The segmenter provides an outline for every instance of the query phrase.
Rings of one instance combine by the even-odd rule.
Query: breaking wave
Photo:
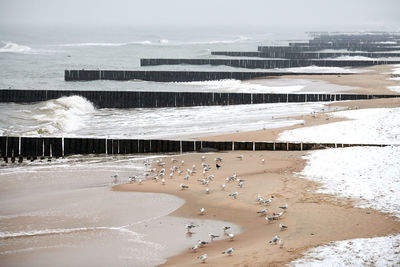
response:
[[[92,46],[105,47],[118,47],[132,45],[194,45],[217,44],[229,44],[247,41],[250,38],[241,36],[237,38],[229,40],[220,40],[198,41],[183,41],[185,42],[177,41],[171,41],[167,39],[162,39],[153,41],[147,40],[140,41],[124,42],[91,42],[77,43],[61,44],[58,46],[69,47],[88,47]]]
[[[78,129],[83,126],[85,121],[95,110],[93,104],[84,98],[79,96],[72,96],[68,97],[62,97],[58,99],[47,101],[38,105],[38,106],[34,112],[33,119],[37,121],[40,126],[39,129],[36,129],[38,134],[48,134],[67,133]]]
[[[28,54],[37,53],[37,51],[28,46],[21,45],[11,42],[0,41],[4,44],[4,46],[0,48],[0,53],[19,53]]]

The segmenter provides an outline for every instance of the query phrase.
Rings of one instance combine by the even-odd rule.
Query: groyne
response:
[[[104,80],[115,80],[119,81],[138,80],[161,82],[188,82],[197,81],[220,80],[224,79],[247,80],[266,77],[277,77],[287,75],[316,75],[320,74],[329,75],[347,75],[350,73],[309,73],[283,72],[252,72],[248,71],[242,72],[237,71],[233,72],[219,71],[221,72],[213,71],[140,71],[118,70],[65,70],[64,75],[65,81],[81,81]]]
[[[390,64],[400,64],[400,61],[386,60],[334,60],[312,59],[185,59],[149,58],[141,58],[141,66],[173,65],[185,64],[192,65],[223,65],[233,67],[256,69],[290,68],[295,67],[317,66],[322,67],[359,67]]]
[[[244,150],[257,151],[261,150],[276,151],[296,151],[355,146],[385,146],[385,144],[354,144],[332,143],[307,143],[285,142],[253,142],[219,141],[175,140],[135,139],[117,139],[95,138],[39,137],[26,137],[0,136],[0,155],[7,163],[9,160],[22,162],[25,157],[28,160],[65,157],[75,155],[86,155],[90,154],[99,155],[115,155],[161,153],[179,153],[194,152],[227,151]]]
[[[322,102],[352,100],[362,100],[384,98],[400,97],[400,95],[374,95],[352,94],[283,94],[261,93],[230,93],[208,92],[166,92],[144,91],[98,91],[64,90],[24,90],[2,89],[0,92],[0,102],[31,103],[56,99],[61,97],[77,95],[85,98],[91,102],[98,108],[148,108],[171,107],[207,106],[220,105],[230,105],[251,104],[274,103],[313,102]]]
[[[392,52],[383,53],[377,52],[278,52],[280,53],[274,52],[270,53],[266,52],[251,51],[247,52],[237,51],[212,51],[211,54],[214,55],[224,56],[239,57],[249,57],[272,58],[299,59],[322,59],[343,57],[347,56],[352,57],[360,56],[358,57],[377,58],[400,57],[400,52],[396,53]]]

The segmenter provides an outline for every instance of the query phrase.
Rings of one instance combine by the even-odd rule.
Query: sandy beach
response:
[[[304,161],[301,157],[305,152],[231,152],[227,153],[206,154],[206,163],[212,164],[215,157],[223,157],[222,167],[218,170],[213,170],[215,178],[210,187],[211,193],[206,195],[205,186],[196,181],[204,177],[202,173],[192,176],[185,184],[189,185],[189,190],[180,190],[179,186],[183,181],[183,176],[175,175],[173,179],[166,178],[166,184],[156,183],[149,180],[141,185],[135,184],[117,185],[113,189],[119,191],[151,192],[172,194],[185,200],[185,204],[170,215],[191,218],[204,218],[228,221],[242,226],[243,232],[232,241],[227,240],[215,241],[194,253],[189,249],[176,256],[168,258],[166,266],[187,266],[196,265],[200,262],[196,257],[205,253],[209,256],[209,266],[221,265],[248,266],[281,266],[301,256],[301,253],[311,247],[320,245],[332,241],[363,237],[376,237],[400,232],[400,223],[389,216],[369,209],[360,209],[352,207],[351,201],[314,193],[317,184],[297,177],[292,174],[301,171],[304,166]],[[280,220],[269,223],[261,216],[256,213],[265,207],[257,203],[256,198],[259,193],[265,198],[274,197],[271,205],[266,206],[271,216],[273,212],[280,212],[279,206],[288,203],[289,209]],[[176,157],[177,160],[185,160],[185,166],[201,166],[201,154],[190,154]],[[226,183],[225,178],[231,176],[234,172],[245,181],[243,188],[239,188],[236,182],[228,183],[224,192],[220,187],[222,183]],[[283,249],[267,242],[277,234],[286,241]],[[231,246],[236,250],[234,256],[227,256],[220,253]],[[237,199],[229,198],[228,194],[236,191],[240,194]],[[280,231],[279,226],[280,221],[289,227],[286,231]],[[203,207],[206,211],[204,215],[199,215],[198,210]],[[222,229],[215,229],[213,233],[222,234]],[[237,159],[238,155],[244,155],[244,160]],[[261,158],[265,159],[265,164],[261,163]],[[171,168],[170,163],[164,168]]]
[[[188,249],[175,256],[168,258],[165,266],[190,266],[199,264],[198,255],[208,254],[208,259],[204,266],[226,265],[237,266],[282,266],[302,256],[309,248],[319,246],[329,242],[356,238],[385,236],[400,233],[400,222],[390,215],[371,209],[354,208],[354,201],[350,198],[341,198],[331,195],[315,193],[320,186],[318,183],[300,178],[298,174],[304,168],[306,161],[302,158],[307,152],[234,151],[225,153],[195,154],[180,155],[175,157],[180,162],[184,159],[184,165],[179,168],[185,170],[195,165],[199,171],[190,177],[188,181],[184,181],[184,175],[175,174],[172,179],[166,177],[166,185],[148,180],[141,185],[129,184],[115,186],[112,190],[121,191],[167,193],[185,199],[185,204],[170,215],[187,218],[205,218],[231,222],[242,226],[242,232],[232,240],[217,240],[200,249],[195,253]],[[220,135],[198,139],[207,140],[269,141],[275,140],[280,133],[286,130],[325,124],[345,120],[340,118],[331,118],[326,114],[300,116],[295,119],[305,120],[303,124],[284,128]],[[381,82],[387,78],[385,73],[391,70],[386,66],[368,68],[379,73],[376,77],[369,72],[344,77],[322,76],[317,78],[334,83],[361,87],[357,93],[373,93],[377,94],[392,93],[382,86]],[[350,110],[367,108],[400,107],[400,99],[380,99],[367,101],[349,101],[330,104],[341,109]],[[211,193],[206,194],[206,187],[197,180],[204,178],[200,166],[204,162],[212,166],[211,172],[215,177],[209,187]],[[270,216],[282,210],[278,207],[288,203],[289,208],[279,220],[268,222],[262,217],[256,213],[266,207]],[[236,182],[227,183],[225,179],[235,173],[245,182],[241,189]],[[283,247],[267,243],[277,234],[285,241]],[[267,206],[258,204],[256,200],[259,194],[265,199],[272,198],[272,203]],[[214,160],[217,156],[223,158],[222,167],[216,170]],[[221,252],[231,247],[235,249],[234,256],[227,256]],[[288,229],[284,231],[279,230],[279,222],[287,225]],[[180,190],[179,186],[182,182],[190,187],[186,190]],[[234,192],[239,192],[238,198],[234,199],[228,195]],[[214,229],[213,234],[223,235],[222,229]],[[167,171],[174,164],[165,159]],[[206,212],[203,216],[198,213],[200,208],[205,208]],[[220,189],[223,183],[227,184],[225,190]],[[238,159],[241,154],[243,159]],[[203,155],[206,159],[202,160]]]

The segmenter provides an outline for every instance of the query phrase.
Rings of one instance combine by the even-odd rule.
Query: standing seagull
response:
[[[230,248],[222,252],[222,254],[226,254],[230,256],[233,254],[234,250],[234,248]]]
[[[221,185],[221,190],[224,191],[225,190],[226,184],[225,183]]]
[[[267,212],[268,212],[266,208],[263,209],[259,211],[257,211],[258,214],[263,215],[267,214]]]
[[[206,263],[205,262],[207,258],[207,254],[204,254],[198,257],[201,261],[202,263]]]
[[[205,208],[201,208],[199,211],[199,213],[200,215],[204,215],[205,211]]]
[[[279,224],[280,230],[285,230],[289,228],[285,225],[281,223]]]
[[[209,233],[209,236],[212,243],[215,237],[216,238],[220,237],[220,236],[212,234],[213,233]]]
[[[279,207],[280,209],[287,210],[288,208],[288,204],[287,203],[284,205]]]
[[[231,228],[232,227],[228,226],[224,226],[223,229],[224,233],[227,233],[225,232]]]
[[[239,155],[237,158],[241,160],[243,160],[244,156],[243,155]]]
[[[283,248],[284,244],[284,240],[282,239],[280,239],[278,243],[280,248]]]
[[[228,236],[231,242],[232,240],[233,242],[234,236],[234,234],[230,233],[229,235],[228,233]]]
[[[190,188],[189,187],[189,186],[182,184],[180,184],[181,191],[182,190]]]
[[[238,192],[235,192],[228,195],[231,196],[235,199],[238,197]]]
[[[278,235],[274,236],[269,242],[271,244],[277,244],[277,243],[280,238]]]

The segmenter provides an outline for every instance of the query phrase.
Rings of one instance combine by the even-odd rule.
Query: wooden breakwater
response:
[[[331,143],[311,143],[289,142],[247,142],[225,141],[207,141],[185,140],[164,140],[142,139],[116,139],[94,138],[74,138],[52,137],[20,137],[0,136],[0,155],[6,162],[10,158],[13,163],[17,158],[20,163],[25,158],[32,160],[39,158],[56,158],[77,155],[85,155],[89,154],[100,155],[113,155],[136,154],[159,153],[179,153],[194,152],[227,151],[244,150],[257,151],[261,150],[274,151],[297,151],[356,146],[385,146],[385,144],[353,144]]]
[[[65,70],[64,75],[65,81],[81,81],[104,80],[115,80],[119,81],[138,80],[161,82],[188,82],[197,81],[220,80],[227,79],[244,80],[248,80],[256,78],[271,77],[275,77],[287,75],[316,75],[320,74],[329,75],[349,75],[349,73],[307,73],[283,72],[252,72],[248,71],[242,72],[234,71],[236,72],[196,71],[140,71],[118,70]]]
[[[390,64],[400,64],[400,61],[384,60],[334,60],[312,59],[240,59],[184,59],[174,58],[170,59],[164,58],[141,58],[141,66],[173,65],[185,64],[192,65],[223,65],[233,67],[256,69],[254,68],[263,69],[286,68],[298,67],[315,66],[324,67],[359,67]]]
[[[300,59],[318,59],[335,58],[339,57],[348,56],[354,57],[356,56],[372,58],[381,58],[396,57],[400,57],[400,52],[388,52],[384,53],[376,52],[283,52],[267,52],[251,51],[247,52],[237,51],[212,51],[211,54],[214,55],[224,56],[239,57],[249,57],[272,58]]]
[[[98,108],[148,108],[171,107],[207,106],[220,105],[229,105],[252,104],[275,103],[314,102],[323,102],[353,100],[366,100],[371,99],[400,97],[400,95],[374,95],[352,94],[282,94],[260,93],[229,93],[207,92],[170,92],[138,91],[89,91],[67,90],[24,90],[4,89],[0,91],[0,102],[29,103],[51,100],[66,96],[80,96],[85,98],[91,102]]]
[[[317,51],[325,49],[345,49],[349,51],[356,51],[375,52],[396,51],[400,51],[400,46],[377,46],[372,44],[370,45],[358,45],[354,44],[350,45],[340,44],[335,45],[327,44],[318,44],[320,45],[288,46],[258,46],[258,51],[263,52],[279,52],[283,51],[288,52],[296,52],[313,51]]]

